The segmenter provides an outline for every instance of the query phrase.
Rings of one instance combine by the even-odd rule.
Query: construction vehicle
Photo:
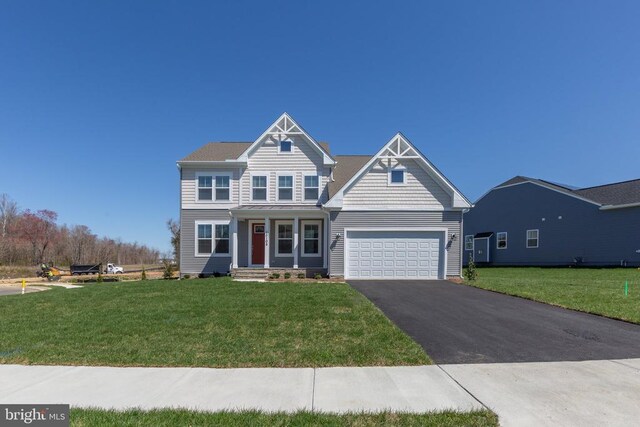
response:
[[[51,265],[47,265],[46,263],[42,263],[39,271],[35,274],[39,277],[46,278],[49,282],[56,281],[60,280],[61,274],[60,269]]]
[[[120,266],[118,266],[112,263],[107,263],[107,266],[105,270],[105,274],[123,274],[124,272],[124,268]]]
[[[86,275],[91,274],[93,275],[102,273],[102,262],[97,264],[88,264],[84,265],[80,264],[74,264],[70,266],[70,271],[72,275]]]

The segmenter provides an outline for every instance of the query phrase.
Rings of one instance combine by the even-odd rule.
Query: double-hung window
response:
[[[311,257],[316,257],[321,256],[321,221],[302,221],[302,256]]]
[[[465,235],[464,240],[464,247],[466,251],[473,251],[474,247],[474,236],[472,235]]]
[[[217,201],[228,201],[230,198],[230,177],[227,175],[220,175],[215,177],[215,191],[216,195],[215,196]]]
[[[538,248],[539,246],[539,230],[537,229],[526,230],[526,248]]]
[[[497,238],[496,243],[497,249],[507,249],[507,232],[498,232],[497,234]]]
[[[230,201],[230,192],[231,180],[230,175],[226,174],[217,175],[213,174],[209,175],[203,175],[197,174],[197,201]]]
[[[197,177],[198,185],[198,200],[203,201],[211,201],[213,196],[212,189],[213,176],[206,176],[202,175]]]
[[[318,200],[319,196],[319,177],[316,175],[305,175],[304,178],[304,200]]]
[[[293,175],[279,175],[278,178],[278,200],[293,200]]]
[[[215,254],[220,255],[228,255],[230,246],[229,241],[229,224],[215,224]]]
[[[276,256],[292,256],[293,252],[293,224],[290,222],[286,222],[276,221],[277,236],[276,237],[277,241],[276,248]]]
[[[229,231],[229,224],[225,224],[209,222],[196,222],[197,239],[196,246],[196,256],[207,256],[211,255],[218,256],[228,256],[230,252]]]
[[[212,253],[212,224],[197,224],[197,255],[208,255]]]
[[[267,175],[256,175],[252,177],[252,200],[257,201],[267,201]]]

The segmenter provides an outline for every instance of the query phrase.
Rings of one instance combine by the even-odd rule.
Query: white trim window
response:
[[[277,180],[278,178],[278,200],[293,201],[294,187],[294,179],[293,175],[278,175]]]
[[[276,221],[276,242],[275,255],[279,257],[289,257],[293,256],[293,223],[290,221]]]
[[[281,153],[285,154],[289,154],[293,153],[294,145],[293,141],[290,139],[286,139],[281,141],[280,141],[278,145],[278,152]]]
[[[268,179],[267,175],[251,175],[251,184],[252,188],[251,193],[251,201],[267,201],[268,196],[267,192],[268,184]]]
[[[213,175],[197,175],[197,201],[213,201]]]
[[[215,235],[214,239],[215,245],[215,252],[214,256],[228,256],[230,252],[229,223],[225,224],[215,224]]]
[[[216,201],[230,201],[230,182],[231,180],[229,175],[215,175],[215,197]]]
[[[388,180],[388,185],[404,185],[406,182],[406,168],[403,166],[397,166],[389,169]]]
[[[464,247],[466,251],[473,251],[474,249],[474,236],[472,235],[465,235],[464,238]]]
[[[317,201],[319,197],[319,189],[320,177],[316,175],[304,175],[304,200],[311,201]]]
[[[496,248],[499,249],[507,249],[508,237],[507,232],[499,232],[497,233],[496,242]]]
[[[526,231],[526,248],[538,248],[539,246],[539,230],[537,229],[531,229]]]
[[[213,224],[209,223],[200,223],[196,222],[196,256],[210,255],[212,252],[212,234]]]
[[[200,257],[207,256],[229,256],[230,250],[229,223],[224,223],[208,221],[195,221],[196,233],[196,238],[195,255]]]
[[[232,177],[231,173],[196,173],[196,200],[199,202],[212,202],[216,201],[223,202],[227,202],[231,200],[231,193]]]
[[[302,222],[302,257],[320,257],[322,253],[321,231],[322,221],[318,220],[307,220]]]

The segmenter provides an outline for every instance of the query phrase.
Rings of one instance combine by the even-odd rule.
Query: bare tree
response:
[[[160,258],[159,251],[138,243],[127,243],[106,237],[97,237],[87,226],[81,225],[70,226],[57,224],[57,214],[49,210],[19,210],[16,203],[4,194],[0,194],[0,264],[19,265],[52,261],[59,265],[78,263],[114,262],[128,265],[139,264],[156,264]]]
[[[180,224],[176,221],[172,219],[169,219],[166,224],[171,234],[171,246],[172,244],[174,258],[177,265],[180,265]]]
[[[70,228],[69,234],[68,236],[69,240],[70,262],[76,264],[74,263],[91,262],[82,258],[86,251],[87,252],[90,246],[95,242],[96,236],[92,234],[89,228],[83,225],[77,225]]]
[[[18,215],[18,207],[16,202],[11,199],[8,195],[4,193],[0,195],[0,237],[5,238],[7,235],[11,223],[15,220]]]

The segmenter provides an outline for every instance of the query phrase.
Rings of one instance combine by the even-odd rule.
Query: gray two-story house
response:
[[[490,190],[476,202],[474,208],[464,215],[464,260],[466,264],[472,256],[476,263],[504,266],[514,265],[543,266],[581,265],[588,266],[640,266],[640,179],[586,188],[576,188],[539,179],[517,176]]]
[[[180,177],[181,275],[239,274],[246,270],[268,273],[274,270],[286,270],[293,274],[313,275],[317,273],[351,279],[440,279],[450,276],[460,276],[462,259],[461,237],[462,211],[470,207],[469,201],[402,134],[398,133],[374,155],[359,156],[331,155],[328,144],[319,143],[285,112],[253,142],[216,142],[207,144],[178,162]]]

